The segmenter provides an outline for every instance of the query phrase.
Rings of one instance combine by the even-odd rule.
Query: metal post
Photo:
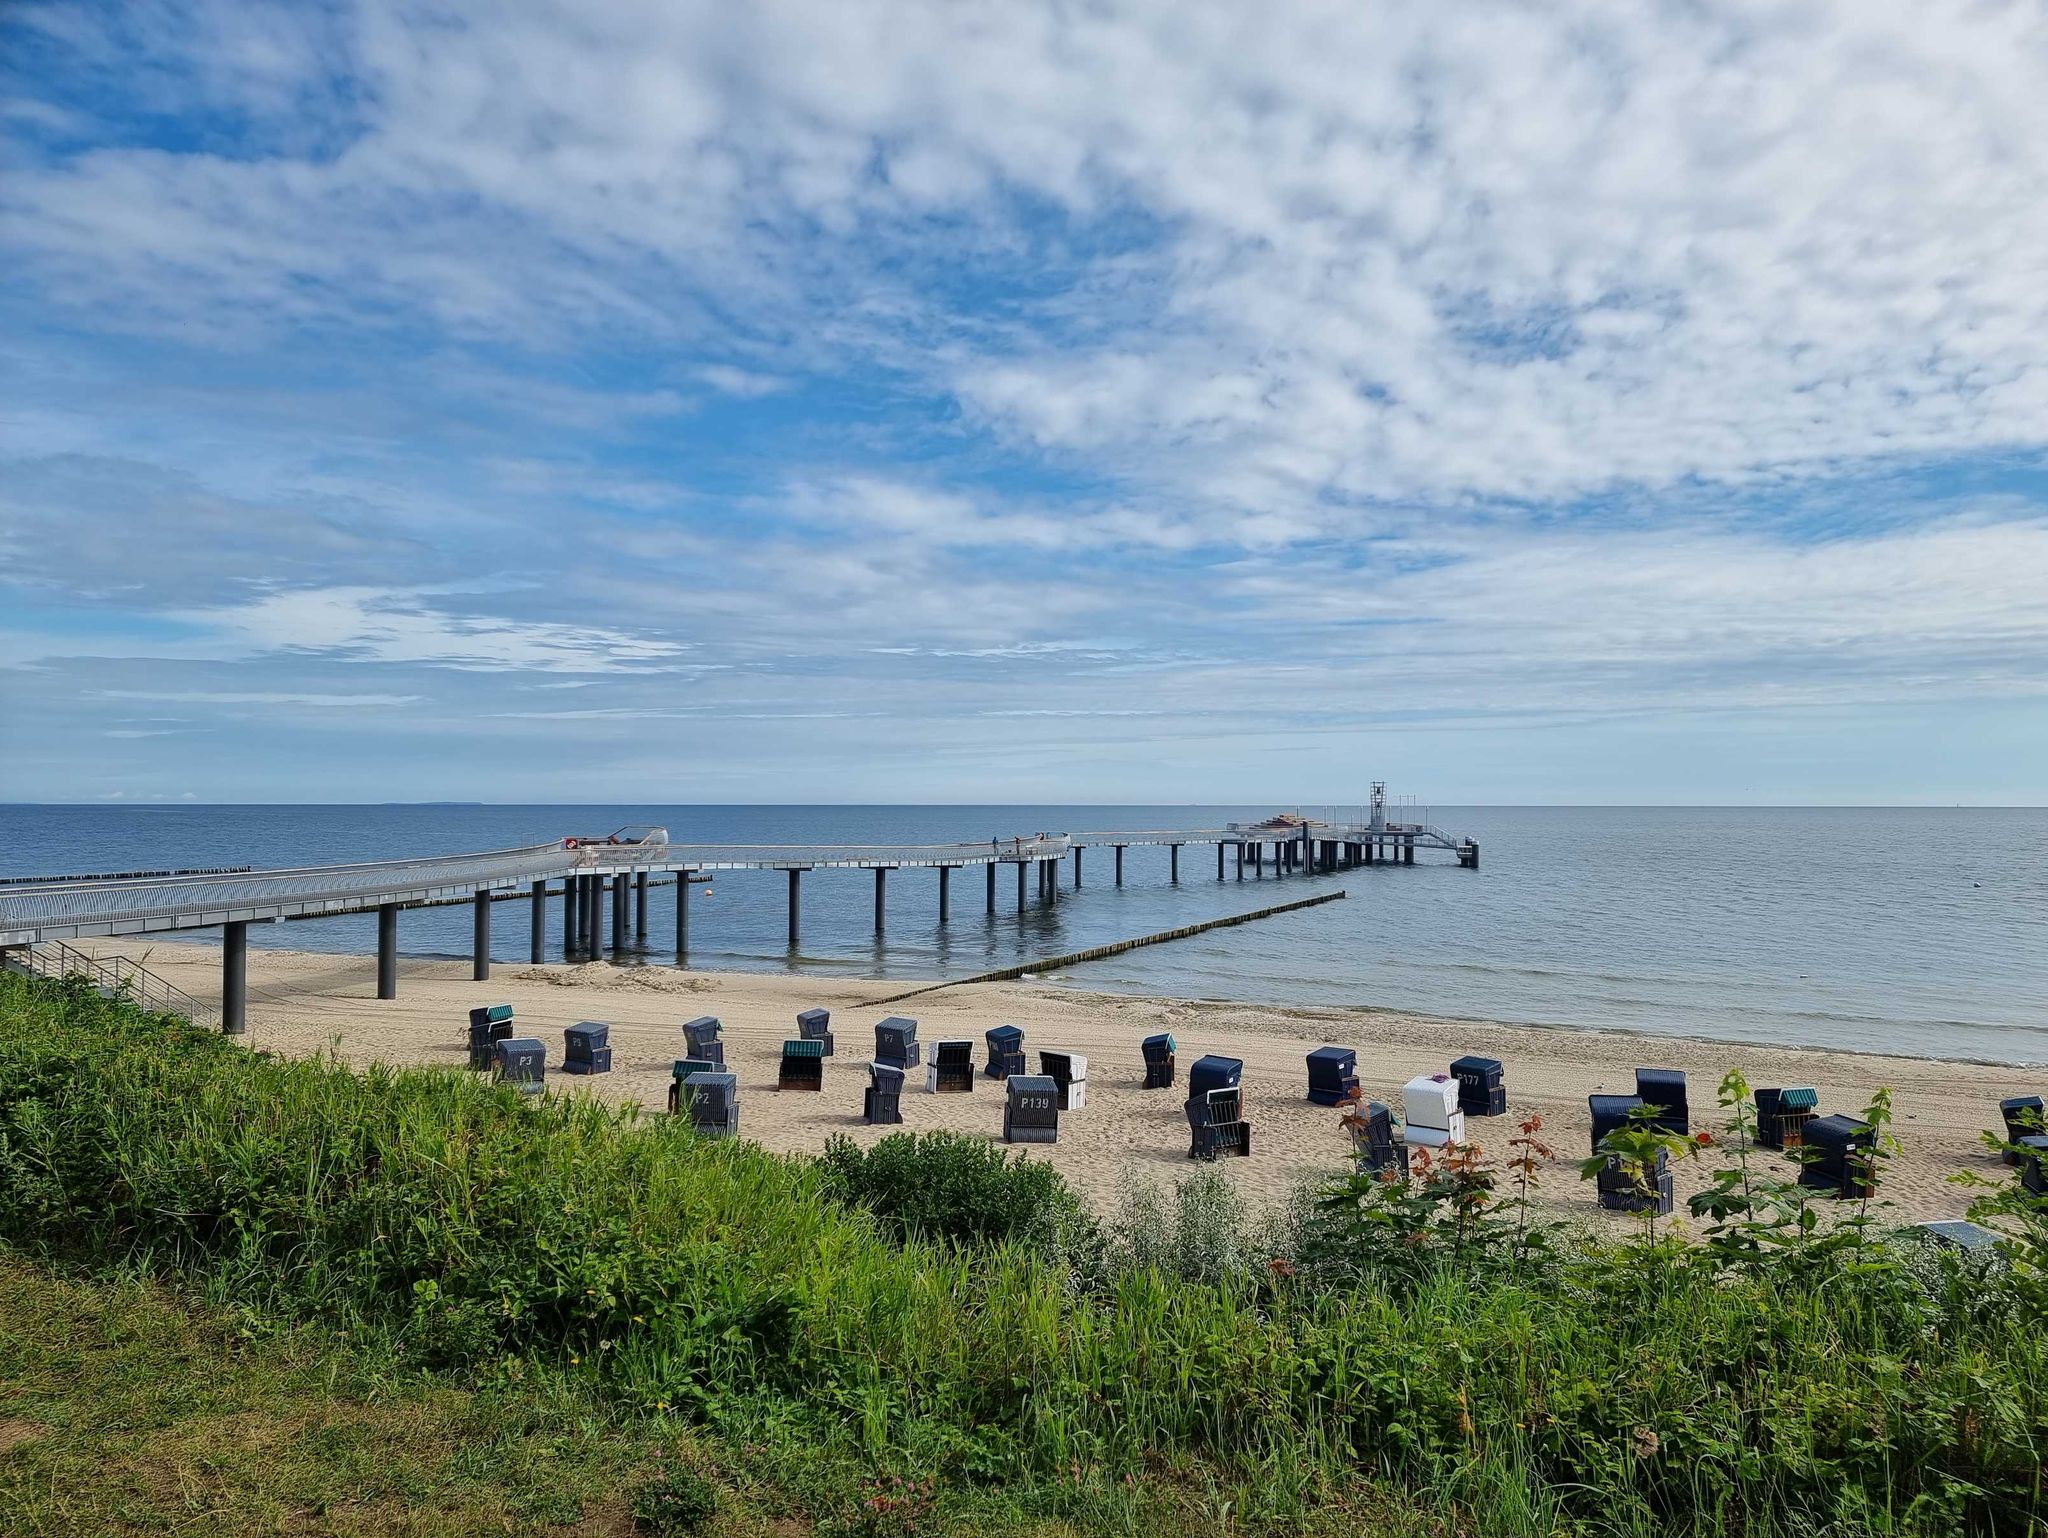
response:
[[[938,867],[939,882],[938,887],[938,922],[943,925],[949,921],[949,883],[953,867],[942,865]]]
[[[380,904],[377,910],[377,996],[381,1001],[396,998],[397,978],[397,904]]]
[[[564,961],[574,960],[579,947],[578,922],[580,915],[577,886],[577,878],[573,873],[564,875],[562,889],[562,925],[564,937]]]
[[[1072,848],[1074,872],[1073,879],[1075,888],[1079,889],[1082,883],[1082,861],[1083,847],[1077,844]]]
[[[874,932],[879,936],[885,931],[885,908],[886,878],[889,867],[874,867]]]
[[[1245,853],[1245,844],[1241,840],[1236,842],[1235,869],[1236,879],[1242,881],[1244,875]]]
[[[631,941],[629,902],[632,874],[622,872],[612,877],[612,948],[615,956],[628,949]]]
[[[1123,870],[1125,846],[1117,844],[1114,848],[1114,871],[1115,885],[1120,888],[1123,884]]]
[[[1169,846],[1170,854],[1170,882],[1177,885],[1179,881],[1178,867],[1180,844],[1174,843]]]
[[[1412,866],[1415,862],[1416,845],[1412,835],[1404,838],[1403,862]]]
[[[996,887],[997,861],[992,858],[985,867],[986,881],[986,910],[989,917],[996,913]]]
[[[635,874],[635,920],[634,931],[636,941],[644,945],[647,929],[649,873],[643,870]]]
[[[473,941],[472,978],[476,981],[488,980],[491,974],[491,895],[487,889],[478,889],[473,898]]]
[[[546,907],[547,886],[544,879],[532,882],[530,886],[531,911],[530,916],[530,963],[537,966],[545,961]]]
[[[1019,913],[1023,912],[1026,906],[1026,862],[1020,857],[1016,864],[1017,906]]]
[[[588,920],[586,932],[587,958],[593,960],[601,959],[605,940],[605,878],[593,873],[588,878],[586,896]]]
[[[787,944],[793,948],[799,944],[801,923],[800,914],[801,907],[800,886],[802,872],[800,868],[792,867],[787,870]]]
[[[238,1035],[246,1032],[247,978],[246,974],[247,924],[244,920],[223,924],[223,964],[222,1029],[224,1034]]]
[[[690,882],[691,872],[687,869],[677,871],[676,926],[676,966],[681,967],[686,966],[689,948]]]

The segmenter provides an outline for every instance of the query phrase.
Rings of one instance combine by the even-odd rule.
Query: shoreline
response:
[[[1077,998],[1116,1001],[1140,999],[1181,1006],[1258,1010],[1284,1015],[1300,1013],[1381,1017],[1394,1022],[1430,1022],[1446,1026],[1517,1032],[1556,1032],[1634,1040],[1649,1048],[1665,1043],[1685,1043],[1737,1052],[1791,1052],[1842,1056],[1854,1059],[1988,1069],[2018,1081],[2048,1080],[2048,1065],[1939,1053],[1909,1053],[1817,1043],[1770,1044],[1701,1032],[1669,1033],[1567,1020],[1510,1020],[1484,1015],[1456,1015],[1375,1003],[1329,1004],[1124,991],[1051,980],[1042,976],[1014,980],[1018,986],[1071,993]],[[552,962],[540,966],[570,970],[600,964],[628,972],[645,969],[668,975],[811,982],[821,986],[852,982],[877,989],[930,988],[933,993],[984,985],[905,977],[873,978],[854,969],[789,971],[677,968],[665,962],[632,960],[622,964],[609,958],[601,963]],[[250,947],[251,967],[260,954],[315,958],[357,958],[374,970],[374,952]],[[146,937],[150,948],[161,943],[197,947],[218,955],[218,943],[203,937],[208,931],[173,931]],[[469,967],[467,953],[418,951],[401,953],[399,962]],[[73,943],[90,952],[96,947],[139,960],[132,939],[117,937]],[[494,958],[494,975],[510,969],[533,970],[533,963]],[[187,992],[217,1002],[218,983],[210,993]],[[827,960],[812,966],[831,969],[841,964]]]
[[[1694,1128],[1719,1128],[1716,1090],[1725,1069],[1741,1065],[1753,1085],[1813,1084],[1825,1112],[1857,1112],[1881,1084],[1896,1090],[1899,1147],[1882,1193],[1906,1222],[1963,1216],[1971,1195],[1949,1179],[1964,1170],[1995,1180],[2011,1178],[1979,1136],[1999,1129],[1998,1099],[2040,1089],[2040,1071],[1813,1047],[1765,1047],[1609,1029],[1459,1020],[1358,1005],[1289,1006],[1105,992],[1042,980],[950,985],[895,1009],[869,1003],[901,989],[904,980],[677,970],[672,967],[497,963],[490,982],[471,981],[468,962],[402,956],[397,999],[376,1000],[374,967],[358,954],[251,948],[248,1047],[300,1056],[333,1049],[350,1065],[461,1065],[470,1006],[511,1002],[519,1035],[538,1037],[557,1066],[565,1027],[589,1018],[610,1024],[615,1071],[587,1079],[549,1073],[549,1088],[662,1110],[685,1018],[718,1015],[741,1094],[741,1134],[781,1153],[817,1153],[834,1134],[868,1145],[892,1131],[952,1130],[997,1139],[1003,1112],[1000,1085],[979,1076],[972,1094],[933,1096],[906,1084],[903,1127],[869,1127],[858,1116],[875,1019],[910,1013],[926,1051],[941,1037],[970,1039],[979,1069],[984,1031],[1000,1023],[1023,1026],[1029,1054],[1048,1048],[1086,1053],[1090,1068],[1086,1108],[1062,1116],[1059,1143],[1027,1151],[1052,1162],[1097,1210],[1113,1211],[1132,1180],[1168,1184],[1192,1171],[1180,1086],[1193,1059],[1210,1052],[1241,1058],[1255,1154],[1213,1165],[1255,1206],[1279,1204],[1300,1184],[1342,1172],[1349,1152],[1334,1111],[1306,1103],[1305,1049],[1328,1043],[1355,1048],[1363,1092],[1399,1108],[1399,1086],[1416,1073],[1443,1072],[1454,1057],[1475,1052],[1504,1061],[1509,1116],[1469,1122],[1468,1137],[1498,1158],[1526,1115],[1537,1113],[1559,1158],[1541,1188],[1555,1214],[1591,1225],[1628,1221],[1599,1211],[1575,1164],[1591,1146],[1587,1094],[1632,1092],[1634,1066],[1675,1067],[1687,1072]],[[776,1091],[780,1042],[793,1034],[795,1012],[816,1005],[832,1009],[839,1052],[828,1061],[823,1094]],[[150,968],[205,1003],[219,1000],[219,946],[183,940],[151,947]],[[1176,1035],[1181,1079],[1174,1090],[1142,1091],[1141,1037],[1162,1029]],[[1679,1211],[1713,1166],[1712,1154],[1678,1168]],[[139,957],[139,948],[100,941],[91,948]]]

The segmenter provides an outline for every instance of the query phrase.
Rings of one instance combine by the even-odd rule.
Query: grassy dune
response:
[[[1859,1228],[1828,1239],[1750,1212],[1712,1244],[1640,1243],[1584,1250],[1527,1226],[1474,1171],[1394,1194],[1354,1187],[1285,1232],[1252,1232],[1230,1211],[1156,1211],[1105,1231],[1033,1175],[1028,1186],[978,1154],[961,1190],[1017,1206],[1015,1226],[959,1237],[906,1205],[903,1175],[698,1141],[672,1120],[517,1096],[447,1070],[357,1074],[330,1063],[274,1060],[88,994],[0,977],[0,1238],[50,1264],[168,1277],[264,1329],[307,1325],[398,1372],[554,1382],[624,1415],[697,1428],[712,1455],[830,1531],[1412,1531],[1650,1533],[2040,1532],[2047,1508],[2048,1366],[2038,1271],[1914,1255]]]

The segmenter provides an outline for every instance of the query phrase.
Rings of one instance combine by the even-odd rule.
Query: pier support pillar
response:
[[[562,893],[562,924],[564,939],[564,959],[569,962],[575,959],[579,947],[578,930],[579,911],[577,888],[577,878],[573,873],[563,876]]]
[[[794,867],[787,870],[787,944],[793,948],[799,944],[801,925],[801,869]]]
[[[644,945],[647,930],[649,874],[644,870],[635,874],[635,918],[634,933],[636,941]]]
[[[1242,881],[1244,875],[1245,853],[1245,845],[1242,840],[1235,843],[1235,874],[1237,880]]]
[[[986,889],[986,913],[992,917],[996,911],[996,884],[997,862],[992,859],[985,867]]]
[[[1403,841],[1403,863],[1412,866],[1415,862],[1416,847],[1414,839],[1411,835]]]
[[[950,878],[954,867],[942,865],[938,867],[938,922],[943,925],[949,921],[950,911]]]
[[[239,921],[223,924],[223,949],[222,1032],[227,1035],[240,1035],[246,1031],[247,978],[246,971],[247,937],[247,922]]]
[[[675,964],[679,968],[687,965],[690,931],[690,880],[691,872],[686,868],[677,871],[676,891]]]
[[[381,1000],[395,999],[397,987],[397,929],[398,907],[395,903],[380,904],[377,911],[377,998]]]
[[[1170,882],[1176,886],[1179,882],[1179,870],[1178,872],[1180,844],[1176,843],[1169,845],[1170,859]]]
[[[1075,888],[1079,889],[1082,883],[1082,860],[1083,850],[1082,846],[1076,845],[1073,849],[1073,883]]]
[[[1123,873],[1125,846],[1117,845],[1114,849],[1114,884],[1120,888],[1123,884]]]
[[[488,890],[480,889],[474,893],[473,906],[472,980],[477,981],[489,980],[491,968],[491,895]]]
[[[1220,883],[1226,879],[1226,845],[1220,840],[1217,845],[1217,878]]]
[[[582,940],[582,957],[586,960],[598,960],[602,951],[602,877],[586,873],[582,879],[582,905],[583,909]]]
[[[885,931],[885,904],[887,867],[875,867],[874,872],[874,933],[879,936]]]
[[[1026,895],[1026,862],[1020,858],[1016,864],[1017,908],[1021,914],[1027,906]]]
[[[615,957],[629,948],[631,939],[629,901],[632,877],[629,873],[619,873],[612,878],[612,949]]]
[[[1375,863],[1374,844],[1372,840],[1368,839],[1361,845],[1362,863],[1365,867],[1370,867]]]
[[[530,886],[530,964],[537,965],[544,963],[545,957],[547,884],[544,879],[532,882]]]

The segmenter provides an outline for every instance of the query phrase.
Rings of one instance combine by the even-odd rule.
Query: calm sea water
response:
[[[819,871],[805,877],[805,941],[794,954],[784,943],[784,878],[771,872],[722,875],[693,912],[691,961],[696,967],[914,977],[964,975],[1342,886],[1349,900],[1076,967],[1058,980],[1096,989],[1275,1002],[1385,1007],[1445,1015],[2023,1063],[2048,1063],[2048,810],[1473,808],[1436,808],[1435,822],[1481,840],[1484,868],[1470,873],[1450,862],[1218,884],[1213,846],[1183,849],[1180,887],[1168,886],[1165,849],[1130,849],[1124,888],[1113,887],[1109,852],[1089,852],[1078,892],[1067,865],[1061,903],[1017,912],[1013,875],[1000,874],[997,914],[987,917],[979,871],[954,876],[952,923],[936,924],[936,875],[907,869],[891,877],[886,942],[872,936],[872,882],[867,873]],[[286,865],[501,848],[646,821],[666,825],[676,840],[779,843],[974,840],[1045,830],[1205,826],[1270,813],[1271,807],[851,807],[183,806],[117,808],[0,806],[0,875],[224,864]],[[368,953],[375,921],[366,915],[255,928],[252,944]],[[467,955],[469,912],[448,907],[403,914],[400,944],[410,954]],[[524,904],[497,908],[498,958],[523,961],[528,937]],[[672,943],[671,896],[653,895],[649,944]],[[560,948],[558,903],[549,912],[550,947]]]

